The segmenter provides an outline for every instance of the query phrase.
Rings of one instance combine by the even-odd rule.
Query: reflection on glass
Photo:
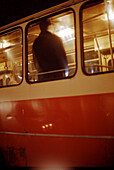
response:
[[[42,129],[46,129],[45,128],[49,129],[54,125],[51,123],[43,125],[42,124]]]

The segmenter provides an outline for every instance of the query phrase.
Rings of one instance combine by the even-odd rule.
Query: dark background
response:
[[[67,0],[0,0],[0,27],[10,23],[27,16],[35,13],[48,8],[55,5],[62,3],[66,1],[69,1]]]

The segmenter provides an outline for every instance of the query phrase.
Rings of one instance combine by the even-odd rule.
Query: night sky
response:
[[[66,0],[0,0],[0,27],[2,26],[10,23],[17,20],[32,14],[45,9],[63,2],[68,1]]]

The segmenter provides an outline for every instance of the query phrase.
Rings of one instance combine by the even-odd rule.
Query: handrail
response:
[[[89,65],[91,64],[86,64],[85,67],[97,67],[95,66],[100,67],[110,68],[114,69],[114,67],[112,66],[108,66],[96,64]]]
[[[9,47],[2,48],[1,47],[0,52],[7,50],[11,48],[17,47],[18,46],[22,46],[22,44],[20,43],[17,44],[8,46]]]
[[[39,72],[36,70],[33,72],[32,73],[30,72],[31,75],[35,75],[34,74],[37,75],[43,75],[47,74],[56,73],[64,71],[68,71],[76,68],[75,66],[70,66],[72,67],[68,68],[68,70],[66,69],[62,69],[50,71],[44,72]],[[37,74],[35,74],[35,73],[36,73]]]

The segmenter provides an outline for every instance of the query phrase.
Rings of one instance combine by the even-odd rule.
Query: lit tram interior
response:
[[[113,55],[114,49],[114,6],[113,1],[106,2],[95,6],[94,6],[87,8],[86,7],[83,11],[83,32],[84,52],[84,59],[85,71],[87,74],[91,74],[99,72],[106,72],[112,70],[114,70],[114,53]]]
[[[22,80],[22,34],[20,29],[16,29],[14,32],[13,30],[8,33],[6,33],[1,36],[0,37],[0,86],[15,85],[20,84]]]
[[[93,74],[112,71],[114,70],[114,14],[114,10],[113,12],[114,6],[113,1],[107,2],[87,7],[82,9],[82,27],[81,27],[83,34],[83,38],[81,39],[83,43],[83,69],[85,73],[90,75]],[[16,85],[21,83],[22,79],[22,51],[23,47],[22,36],[22,30],[19,28],[12,30],[0,34],[0,87],[11,85]],[[71,10],[66,12],[65,12],[49,17],[52,24],[49,27],[49,31],[57,35],[62,39],[65,49],[67,57],[69,72],[65,77],[69,77],[73,76],[76,70],[76,56],[75,52],[76,52],[75,40],[76,36],[75,31],[76,28],[74,22],[74,14]],[[28,78],[29,82],[33,82],[38,81],[38,75],[41,74],[35,68],[33,59],[32,46],[34,41],[40,33],[39,25],[39,21],[35,21],[31,23],[30,22],[27,28],[27,35],[28,57]]]

